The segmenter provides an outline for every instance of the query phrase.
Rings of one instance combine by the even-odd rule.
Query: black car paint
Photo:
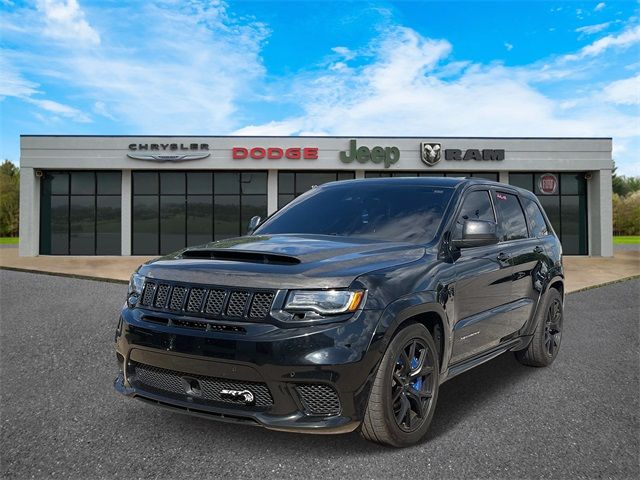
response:
[[[284,322],[273,316],[265,322],[241,322],[247,333],[203,332],[144,321],[144,315],[173,316],[125,304],[115,339],[122,371],[114,384],[119,392],[180,411],[230,421],[251,422],[274,429],[330,433],[351,431],[359,426],[365,410],[372,381],[387,346],[397,330],[410,321],[437,323],[435,336],[440,348],[442,382],[503,352],[526,347],[533,332],[535,312],[544,293],[552,286],[563,290],[564,277],[559,242],[552,230],[547,237],[525,239],[466,249],[451,247],[450,233],[465,193],[475,189],[489,189],[493,197],[501,191],[538,200],[529,192],[493,182],[468,179],[399,179],[367,180],[363,182],[403,182],[455,189],[434,241],[425,245],[405,244],[349,238],[311,235],[248,236],[188,249],[192,254],[177,253],[140,266],[138,273],[149,278],[193,284],[229,286],[247,288],[276,288],[281,292],[292,289],[357,288],[367,291],[363,306],[352,315],[343,315],[312,324]],[[275,402],[269,410],[232,405],[203,405],[193,398],[176,398],[137,388],[127,382],[127,364],[133,360],[171,370],[248,381],[266,382]],[[339,416],[315,416],[304,413],[293,387],[302,383],[325,383],[336,387],[342,406]],[[282,261],[260,260],[260,255],[282,256]],[[277,295],[273,310],[285,299]],[[216,252],[226,252],[221,259],[216,259]]]

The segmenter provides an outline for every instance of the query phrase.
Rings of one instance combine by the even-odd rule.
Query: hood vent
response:
[[[189,259],[204,259],[253,263],[285,265],[296,265],[300,263],[300,259],[292,256],[268,253],[260,252],[232,250],[196,249],[192,249],[182,252],[182,258]]]

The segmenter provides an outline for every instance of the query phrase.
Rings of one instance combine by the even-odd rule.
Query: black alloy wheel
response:
[[[516,357],[519,362],[525,365],[539,367],[549,366],[555,359],[558,354],[562,337],[563,323],[563,299],[562,295],[558,290],[551,288],[546,293],[542,299],[536,314],[536,324],[530,343],[525,349],[514,352]]]
[[[435,411],[439,386],[439,353],[429,330],[423,324],[413,323],[399,330],[391,340],[378,367],[361,427],[361,435],[368,440],[389,446],[402,447],[413,445],[422,440],[427,432]]]
[[[413,338],[403,348],[397,358],[395,367],[392,375],[391,392],[393,414],[398,427],[405,432],[412,432],[420,428],[425,419],[433,397],[434,369],[433,353],[423,340]]]
[[[554,298],[549,307],[547,313],[544,330],[544,343],[547,354],[552,357],[556,354],[560,346],[562,331],[562,309],[559,299]]]

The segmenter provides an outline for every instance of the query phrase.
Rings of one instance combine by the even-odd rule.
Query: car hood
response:
[[[139,273],[150,278],[182,282],[258,288],[347,288],[356,277],[369,272],[418,260],[425,254],[425,248],[419,245],[404,243],[387,242],[364,239],[318,235],[273,235],[269,236],[250,236],[218,241],[196,247],[192,247],[149,262],[140,267]]]

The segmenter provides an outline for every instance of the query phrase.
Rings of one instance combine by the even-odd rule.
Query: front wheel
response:
[[[394,337],[386,351],[375,378],[361,430],[362,436],[368,440],[389,446],[402,447],[414,444],[421,440],[426,433],[433,416],[437,399],[439,383],[439,358],[432,336],[424,326],[419,324],[413,324],[402,330]]]

